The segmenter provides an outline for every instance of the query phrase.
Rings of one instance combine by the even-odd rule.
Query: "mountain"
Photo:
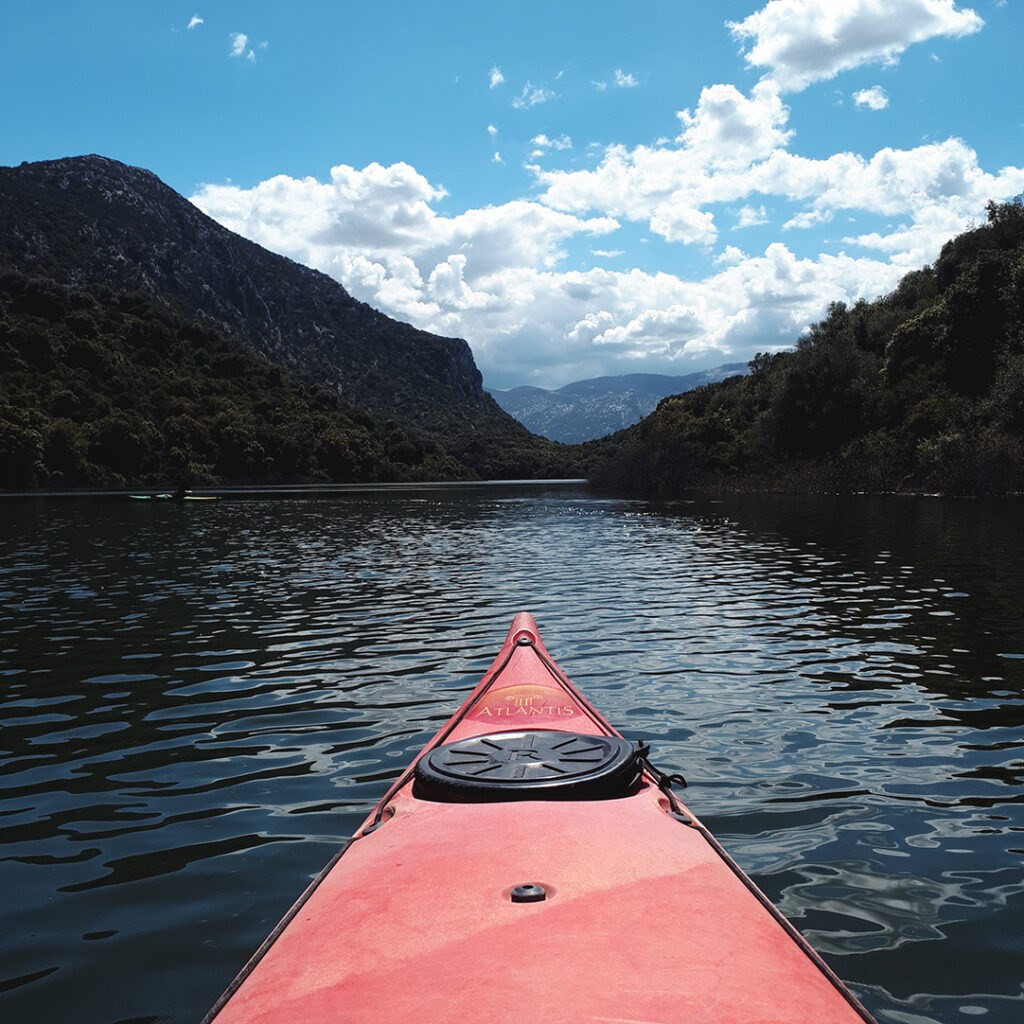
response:
[[[463,340],[440,338],[396,322],[354,299],[334,279],[274,254],[218,225],[149,172],[96,155],[0,168],[0,260],[25,272],[51,278],[73,287],[103,286],[119,293],[139,292],[151,295],[175,312],[193,317],[239,339],[270,360],[325,383],[348,400],[375,413],[417,419],[433,413],[434,401],[456,395],[483,410],[487,404],[469,347]]]
[[[797,493],[921,492],[969,495],[1024,494],[1024,196],[1012,202],[988,205],[988,222],[945,243],[935,264],[907,274],[893,292],[872,302],[832,303],[825,318],[798,340],[794,351],[756,355],[749,374],[664,400],[652,415],[612,440],[590,478],[597,488],[631,496],[674,498],[690,491],[775,491]]]
[[[136,296],[173,321],[178,333],[192,325],[215,333],[225,344],[284,373],[301,388],[320,387],[347,409],[418,434],[462,465],[467,473],[485,476],[565,474],[573,468],[549,442],[532,436],[482,389],[481,377],[465,340],[439,337],[395,321],[354,299],[334,279],[274,254],[218,225],[149,172],[96,155],[0,168],[0,269],[50,281],[106,308],[127,296]],[[133,359],[130,345],[117,358]]]
[[[502,408],[534,433],[559,442],[578,443],[606,436],[636,423],[655,409],[661,399],[736,375],[749,373],[746,363],[736,363],[682,376],[640,374],[600,377],[572,383],[555,390],[524,386],[504,391],[489,389],[491,394]]]

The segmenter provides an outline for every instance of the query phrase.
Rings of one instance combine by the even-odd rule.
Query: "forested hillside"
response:
[[[0,488],[117,487],[136,485],[455,479],[477,476],[477,470],[453,457],[431,435],[393,421],[383,423],[342,403],[337,394],[261,357],[209,326],[175,316],[146,296],[78,290],[8,270],[0,274]],[[564,448],[532,438],[520,427],[530,444],[487,452],[487,439],[479,439],[482,475],[557,475],[576,468]],[[550,452],[552,462],[547,466],[537,453]]]
[[[580,475],[580,453],[530,434],[485,393],[468,344],[460,339],[438,337],[391,319],[352,298],[338,282],[242,239],[207,217],[148,171],[92,155],[0,169],[0,488],[191,483],[439,479]]]
[[[607,491],[669,498],[691,489],[813,492],[918,491],[960,494],[1001,494],[1024,491],[1024,205],[1018,201],[989,205],[987,223],[946,243],[935,265],[907,275],[892,293],[876,301],[832,305],[826,318],[799,340],[795,351],[755,357],[750,377],[738,377],[663,401],[654,414],[618,438],[618,448],[592,472],[593,484]]]

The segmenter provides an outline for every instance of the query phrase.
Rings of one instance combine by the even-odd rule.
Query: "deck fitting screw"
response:
[[[511,901],[514,903],[527,903],[540,902],[546,900],[547,892],[543,885],[532,883],[516,885],[511,891]]]

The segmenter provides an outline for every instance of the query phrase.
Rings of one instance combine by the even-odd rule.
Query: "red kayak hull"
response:
[[[597,799],[524,799],[465,802],[424,797],[409,769],[390,790],[351,842],[304,895],[207,1018],[219,1024],[318,1024],[430,1021],[475,1022],[713,1022],[717,1024],[847,1024],[872,1018],[732,861],[702,825],[647,768],[627,796]],[[532,616],[517,616],[501,651],[481,683],[420,756],[444,744],[519,729],[604,737],[619,735],[567,680],[545,651]],[[544,889],[542,902],[513,902],[513,888],[526,885]]]

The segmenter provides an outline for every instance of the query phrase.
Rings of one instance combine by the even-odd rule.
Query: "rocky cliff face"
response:
[[[454,420],[468,427],[480,418],[493,428],[505,417],[482,388],[482,380],[464,340],[438,337],[392,320],[353,298],[332,278],[271,253],[223,228],[149,172],[95,155],[0,168],[0,263],[86,289],[147,293],[179,314],[210,324],[270,360],[326,385],[348,403],[382,417],[423,425]]]

